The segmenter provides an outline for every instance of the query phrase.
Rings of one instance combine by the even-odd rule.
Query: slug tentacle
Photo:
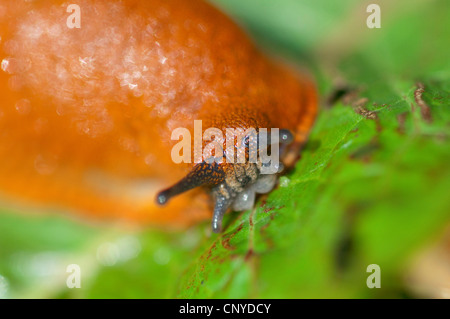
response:
[[[215,202],[212,221],[212,230],[216,233],[220,233],[222,229],[222,221],[225,214],[228,209],[231,205],[234,200],[230,193],[226,188],[225,184],[221,184],[221,185],[214,189],[213,194],[214,192]]]
[[[156,200],[159,205],[163,205],[167,203],[169,199],[175,196],[197,187],[204,185],[214,186],[222,182],[224,178],[224,173],[215,162],[211,164],[203,162],[202,163],[195,165],[193,169],[182,179],[174,185],[162,191],[157,194]]]
[[[292,133],[287,129],[280,129],[279,132],[278,143],[283,144],[290,144],[293,140],[294,138]],[[266,145],[271,145],[275,143],[275,141],[272,141],[271,136],[272,135],[266,132],[265,134],[259,133],[259,140],[265,139],[267,141]]]

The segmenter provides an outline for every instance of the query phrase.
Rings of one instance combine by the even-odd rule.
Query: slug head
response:
[[[251,148],[248,135],[243,141],[247,160],[243,163],[229,163],[225,162],[226,154],[224,151],[223,157],[224,161],[221,164],[214,161],[204,161],[195,165],[188,174],[174,185],[158,193],[155,201],[160,205],[166,204],[171,198],[194,188],[201,186],[205,186],[211,189],[214,200],[214,206],[212,222],[212,228],[213,232],[218,233],[222,231],[222,220],[224,215],[229,208],[239,211],[250,209],[253,207],[256,194],[261,194],[269,192],[275,185],[276,181],[276,174],[283,170],[283,165],[278,161],[274,163],[258,157],[255,162],[248,162]],[[288,130],[279,130],[278,138],[271,140],[271,134],[258,133],[257,148],[259,155],[263,149],[270,150],[275,143],[281,147],[280,152],[276,154],[282,154],[285,146],[292,142],[293,138],[292,133]]]

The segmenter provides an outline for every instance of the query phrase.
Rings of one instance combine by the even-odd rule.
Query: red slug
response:
[[[75,212],[102,219],[129,220],[151,224],[185,226],[213,215],[213,231],[220,232],[222,215],[229,209],[242,210],[252,206],[255,193],[267,193],[275,184],[275,175],[260,175],[261,163],[206,163],[174,163],[171,153],[178,141],[172,139],[172,132],[178,127],[194,132],[194,120],[202,120],[202,132],[213,127],[223,131],[228,128],[280,129],[281,144],[293,137],[292,143],[283,146],[282,161],[290,166],[297,156],[315,119],[317,108],[317,97],[314,85],[309,79],[271,61],[261,54],[238,26],[211,5],[201,0],[133,0],[111,1],[77,0],[75,10],[68,2],[56,0],[36,1],[0,1],[0,93],[0,194],[3,201],[41,208]]]

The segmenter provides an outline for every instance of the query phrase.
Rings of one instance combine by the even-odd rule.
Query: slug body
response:
[[[194,120],[202,120],[202,128],[280,128],[283,135],[291,133],[294,141],[284,148],[283,159],[287,165],[293,162],[315,119],[317,103],[315,88],[309,79],[298,76],[263,56],[240,29],[227,17],[207,3],[199,0],[103,1],[83,0],[77,1],[80,11],[80,28],[69,28],[68,20],[74,12],[66,10],[69,3],[61,1],[0,1],[0,92],[2,97],[0,108],[0,194],[3,201],[24,203],[37,207],[52,207],[58,210],[69,210],[102,218],[135,220],[155,224],[186,225],[211,216],[214,210],[213,230],[219,231],[221,218],[228,208],[248,208],[245,198],[269,191],[275,182],[274,177],[259,175],[257,165],[223,163],[213,166],[202,163],[174,164],[170,151],[177,142],[171,139],[172,131],[180,126],[194,132]],[[212,189],[214,201],[202,187],[176,197],[179,193],[204,185]]]

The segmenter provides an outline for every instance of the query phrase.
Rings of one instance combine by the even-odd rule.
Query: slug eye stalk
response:
[[[203,162],[194,166],[194,168],[182,179],[178,182],[172,186],[162,191],[157,194],[156,200],[159,205],[164,205],[173,197],[197,187],[205,185],[212,186],[218,185],[219,183],[223,182],[225,175],[223,169],[220,168],[218,164],[214,162],[210,164],[205,162]]]

